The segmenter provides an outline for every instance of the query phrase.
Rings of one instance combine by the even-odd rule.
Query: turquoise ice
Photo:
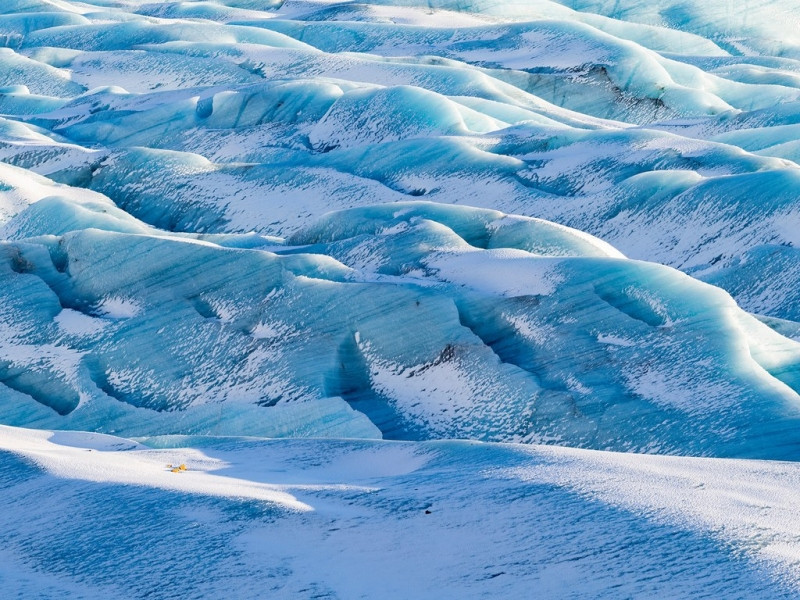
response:
[[[329,0],[5,0],[0,7],[0,489],[0,590],[19,598],[140,598],[280,597],[303,598],[529,598],[725,597],[798,598],[800,591],[796,462],[800,457],[800,47],[797,0],[623,1]]]

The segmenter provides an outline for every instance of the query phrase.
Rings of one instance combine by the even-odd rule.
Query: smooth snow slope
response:
[[[0,478],[5,508],[0,514],[3,561],[0,586],[36,598],[204,598],[222,595],[227,598],[614,598],[637,597],[702,598],[796,598],[798,594],[798,504],[794,490],[800,481],[798,464],[628,455],[535,446],[491,445],[460,442],[413,443],[232,439],[160,439],[170,449],[152,450],[120,438],[74,433],[54,433],[4,427],[0,429]],[[168,465],[186,463],[187,472],[172,473]]]

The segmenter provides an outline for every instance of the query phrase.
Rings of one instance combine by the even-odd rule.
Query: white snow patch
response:
[[[495,294],[507,296],[540,295],[546,296],[554,293],[564,277],[557,272],[558,260],[537,257],[525,251],[514,249],[492,249],[457,252],[442,252],[425,259],[425,265],[429,268],[438,270],[438,278],[452,283]]]
[[[661,456],[593,451],[544,446],[529,449],[532,454],[546,457],[547,463],[538,466],[509,469],[507,475],[526,480],[551,483],[574,489],[580,493],[602,502],[630,510],[650,520],[669,523],[708,534],[725,542],[734,544],[800,589],[800,499],[795,491],[800,488],[800,465],[796,463]]]
[[[104,439],[90,436],[88,446],[80,447],[83,434],[70,435],[0,426],[0,449],[27,457],[58,478],[144,486],[187,493],[230,498],[244,498],[269,502],[293,511],[311,511],[311,507],[298,500],[281,486],[259,483],[237,478],[216,475],[212,472],[226,467],[226,463],[209,457],[199,450],[190,449],[172,450],[149,450],[133,449],[122,452],[111,450]],[[173,473],[170,466],[184,464],[189,468],[186,472]]]
[[[97,306],[97,311],[104,316],[113,319],[122,319],[131,318],[139,315],[143,310],[141,303],[133,299],[125,298],[117,296],[110,296],[103,299]]]
[[[104,329],[109,323],[103,320],[71,309],[65,308],[59,314],[54,317],[54,321],[58,326],[60,330],[67,334],[80,336],[85,335],[92,335],[98,333]]]

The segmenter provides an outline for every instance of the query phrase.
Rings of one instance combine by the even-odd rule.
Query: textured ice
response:
[[[797,598],[800,594],[795,462],[800,458],[800,43],[797,0],[705,1],[337,0],[4,0],[0,5],[0,488],[0,588],[22,598],[252,597],[413,598],[474,597],[710,597]]]
[[[759,7],[749,22],[721,22],[721,6],[682,13],[680,8],[565,6],[555,3],[182,3],[97,6],[65,2],[19,3],[5,9],[0,141],[4,246],[9,364],[5,367],[8,423],[97,429],[138,436],[158,422],[158,433],[202,432],[213,405],[233,412],[213,425],[237,434],[234,416],[255,411],[245,434],[274,435],[270,409],[314,403],[322,432],[337,422],[341,435],[551,441],[601,448],[723,455],[796,456],[790,432],[797,418],[797,347],[762,324],[791,333],[798,314],[798,166],[789,159],[798,98],[792,36],[769,48]],[[665,267],[627,260],[622,255],[672,266],[729,291],[743,308],[763,315],[760,322],[740,310],[727,295]],[[751,54],[736,53],[732,35],[748,39]],[[173,427],[172,410],[188,420]],[[491,209],[445,208],[450,203]],[[621,437],[625,421],[638,424]]]
[[[472,204],[546,218],[601,236],[631,257],[665,263],[728,289],[745,309],[785,319],[799,319],[793,294],[798,282],[791,269],[761,292],[750,291],[762,282],[745,263],[775,247],[796,247],[796,149],[793,137],[799,93],[790,35],[782,47],[752,55],[731,55],[735,35],[756,43],[765,24],[754,16],[749,24],[729,23],[729,37],[720,34],[720,8],[694,12],[711,29],[687,30],[672,7],[650,23],[643,8],[629,8],[637,23],[547,3],[467,4],[398,8],[366,4],[346,5],[287,2],[273,12],[201,3],[158,5],[97,13],[67,4],[55,6],[39,22],[32,10],[5,18],[15,41],[1,57],[10,78],[0,100],[2,114],[39,138],[20,145],[20,130],[3,136],[3,159],[66,183],[100,190],[126,211],[164,230],[224,233],[257,230],[268,235],[287,235],[325,211],[423,196],[435,202]],[[479,16],[467,21],[430,9],[446,8]],[[64,168],[64,153],[82,167]],[[794,265],[794,250],[781,250]]]
[[[593,448],[736,456],[797,457],[792,431],[800,416],[800,347],[741,310],[726,293],[666,267],[628,260],[610,246],[590,236],[546,221],[426,202],[398,203],[334,213],[285,240],[239,236],[172,234],[152,229],[107,202],[52,196],[32,203],[5,223],[4,270],[3,419],[5,423],[82,428],[142,436],[152,426],[162,433],[235,431],[237,410],[252,415],[248,433],[264,435],[282,431],[271,420],[272,409],[311,403],[307,413],[324,432],[333,417],[348,437],[377,434],[402,439],[461,437],[500,441],[554,441]]]

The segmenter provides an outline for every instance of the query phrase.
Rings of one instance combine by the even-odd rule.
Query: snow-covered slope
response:
[[[151,439],[168,449],[149,449],[123,439],[86,434],[37,432],[0,427],[0,483],[5,504],[0,516],[3,547],[0,584],[29,598],[206,598],[210,597],[343,598],[483,598],[487,597],[606,598],[645,597],[696,598],[797,598],[798,506],[794,490],[800,481],[798,464],[628,455],[536,446],[492,445],[457,442],[413,443],[229,439]],[[180,463],[189,470],[172,473]]]

